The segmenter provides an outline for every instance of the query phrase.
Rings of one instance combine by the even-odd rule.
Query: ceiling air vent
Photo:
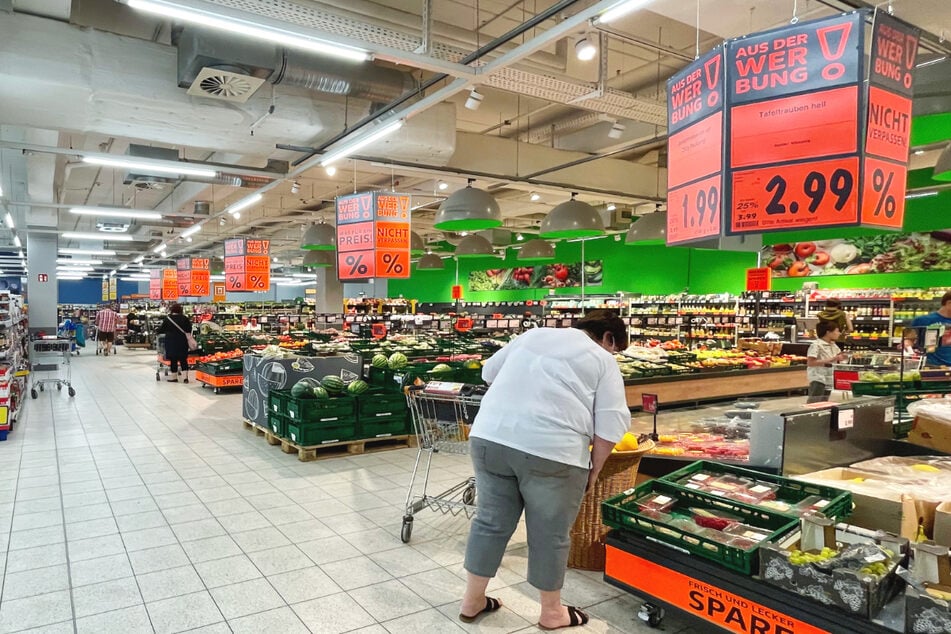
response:
[[[187,91],[189,95],[206,97],[230,102],[245,103],[264,82],[264,80],[247,75],[209,67],[205,67],[199,73]]]
[[[112,222],[106,222],[98,221],[96,225],[97,230],[101,232],[114,233],[124,233],[128,231],[130,226],[128,223]]]
[[[210,201],[196,200],[194,203],[194,215],[201,215],[208,216],[210,213],[211,204]]]

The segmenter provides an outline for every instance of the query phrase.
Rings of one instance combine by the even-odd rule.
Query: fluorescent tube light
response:
[[[181,237],[186,238],[197,233],[202,230],[202,223],[197,223],[193,225],[182,231]]]
[[[94,267],[90,266],[57,266],[56,269],[57,271],[66,272],[90,272],[94,270]]]
[[[596,22],[602,24],[611,22],[629,14],[651,3],[654,0],[623,0],[613,6],[596,18]]]
[[[21,248],[18,253],[18,257],[23,258],[25,257],[24,253]]]
[[[130,235],[125,234],[103,233],[63,232],[61,236],[68,239],[83,240],[114,241],[119,241],[130,242],[135,239]]]
[[[88,215],[104,217],[110,217],[140,219],[162,219],[162,214],[156,212],[118,208],[80,207],[74,207],[69,210],[71,214],[84,215]]]
[[[7,228],[11,230],[15,228],[14,220],[11,213],[7,212],[4,217],[4,222]]]
[[[292,277],[297,278],[306,278],[311,279],[311,278],[315,279],[316,272],[311,272],[313,273],[294,273],[293,272]]]
[[[134,259],[134,262],[138,263],[142,263],[143,262],[145,257],[144,255],[141,255]]]
[[[263,197],[259,192],[238,201],[229,206],[226,211],[237,218],[240,217],[238,212],[261,201]]]
[[[86,260],[80,259],[69,259],[63,258],[61,259],[57,259],[56,261],[58,265],[71,265],[82,266],[101,265],[103,262],[100,260],[90,259]]]
[[[260,25],[247,21],[162,0],[128,0],[127,4],[132,8],[166,18],[178,20],[274,43],[289,47],[356,62],[368,61],[371,57],[368,51],[315,38],[305,34],[270,26]]]
[[[118,270],[125,270],[127,269],[129,265],[128,264],[124,264],[118,268],[120,269]]]
[[[166,249],[167,247],[166,243],[163,242],[158,245],[152,249],[153,254],[154,253],[158,253]],[[136,260],[139,261],[141,260]]]
[[[61,248],[58,250],[60,254],[77,255],[113,256],[116,255],[116,251],[112,250],[81,249],[79,248]]]
[[[225,280],[225,276],[223,275],[210,275],[210,280],[219,281],[223,281]]]
[[[159,161],[144,159],[117,157],[107,157],[92,155],[83,157],[83,162],[94,165],[126,169],[133,171],[145,173],[155,173],[186,176],[192,176],[206,178],[214,178],[217,174],[216,170],[203,167],[195,167],[184,164],[178,165],[173,161]]]
[[[115,276],[117,272],[114,268],[110,273],[109,275],[111,276]]]
[[[85,275],[58,275],[57,278],[60,281],[79,281],[85,279]]]
[[[13,238],[13,242],[16,247],[22,247],[22,242],[19,236],[15,234],[14,234]]]
[[[395,132],[401,128],[403,124],[403,119],[399,119],[385,125],[357,140],[345,144],[339,148],[332,150],[322,158],[320,165],[325,167],[341,159],[346,157],[363,148]]]
[[[129,277],[120,277],[118,278],[120,281],[133,282],[140,282],[149,281],[149,278]]]
[[[936,190],[931,190],[927,191],[915,192],[910,192],[905,195],[906,200],[921,198],[932,197],[936,196],[940,193]]]

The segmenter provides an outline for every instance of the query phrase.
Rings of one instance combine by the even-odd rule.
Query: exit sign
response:
[[[40,282],[47,282],[49,281],[48,276],[48,274],[42,273],[41,273],[37,275],[37,281]]]

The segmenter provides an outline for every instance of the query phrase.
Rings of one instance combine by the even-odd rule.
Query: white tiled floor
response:
[[[17,429],[0,446],[0,634],[28,630],[38,632],[240,632],[269,633],[536,632],[537,594],[525,581],[526,551],[523,532],[517,533],[490,591],[504,603],[504,610],[469,626],[456,619],[465,575],[462,565],[468,521],[423,510],[417,517],[410,545],[399,539],[402,511],[417,450],[405,449],[303,463],[242,428],[240,394],[215,395],[197,386],[154,381],[154,355],[125,349],[111,358],[95,357],[90,348],[72,363],[76,398],[50,389],[28,403]],[[570,570],[564,592],[565,602],[585,607],[595,619],[583,632],[650,631],[635,616],[640,601],[604,583],[598,574]],[[437,455],[430,486],[456,484],[471,473],[467,457]],[[667,633],[685,630],[670,616],[662,626]]]

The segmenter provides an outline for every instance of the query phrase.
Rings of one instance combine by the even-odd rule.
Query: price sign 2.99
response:
[[[849,157],[818,162],[768,167],[734,173],[730,232],[769,231],[814,226],[830,226],[853,225],[858,222],[859,180],[859,157]]]
[[[668,220],[668,231],[667,240],[668,244],[678,243],[695,238],[699,235],[718,235],[720,231],[721,205],[721,176],[717,174],[708,178],[668,191],[668,217],[675,214],[679,222],[673,223]]]

